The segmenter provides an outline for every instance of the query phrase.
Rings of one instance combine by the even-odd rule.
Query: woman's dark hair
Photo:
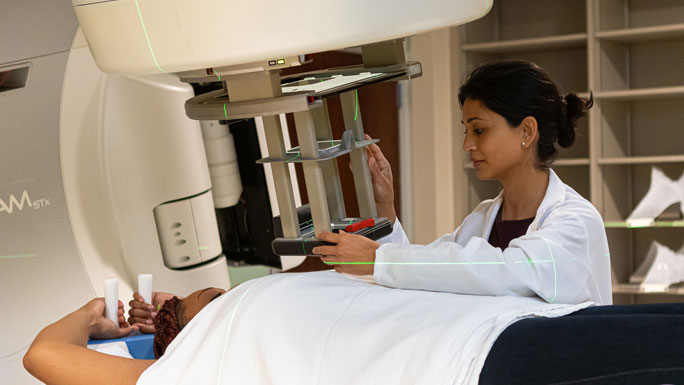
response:
[[[579,97],[574,93],[563,94],[544,70],[534,63],[521,60],[510,60],[484,64],[470,73],[459,91],[459,102],[462,107],[466,99],[479,100],[489,109],[504,117],[510,126],[517,127],[525,117],[531,116],[536,119],[539,131],[537,166],[541,168],[548,168],[557,156],[556,142],[563,147],[569,147],[575,142],[575,128],[577,119],[585,116],[587,111],[593,104],[593,94],[588,99]]]
[[[155,358],[159,358],[164,354],[167,347],[179,333],[187,323],[185,319],[183,302],[179,298],[174,296],[172,299],[166,300],[153,320],[155,328],[155,334],[153,344],[153,349]]]

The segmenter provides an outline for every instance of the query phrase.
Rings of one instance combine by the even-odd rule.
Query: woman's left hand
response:
[[[321,240],[337,244],[333,246],[318,246],[313,249],[314,253],[322,255],[321,259],[327,264],[332,265],[338,273],[344,273],[356,275],[371,275],[374,273],[375,251],[380,245],[376,242],[366,237],[354,234],[350,234],[340,230],[339,234],[326,232],[320,234],[316,237]]]
[[[137,330],[137,327],[132,327],[124,320],[123,313],[123,303],[118,300],[118,315],[119,325],[117,325],[105,316],[105,303],[104,298],[95,298],[82,307],[81,310],[90,314],[91,320],[89,330],[89,337],[93,339],[109,339],[125,337],[130,334],[133,330]]]

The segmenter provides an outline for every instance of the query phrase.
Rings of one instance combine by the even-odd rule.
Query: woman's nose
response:
[[[464,137],[463,144],[463,148],[464,152],[469,152],[475,150],[475,143],[472,139],[470,135],[466,134]]]

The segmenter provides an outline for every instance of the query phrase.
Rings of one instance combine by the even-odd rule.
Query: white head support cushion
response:
[[[654,224],[654,219],[658,216],[670,206],[683,200],[683,189],[682,178],[678,181],[674,181],[668,178],[661,170],[654,167],[651,171],[651,184],[646,194],[626,220],[628,225],[637,227],[642,226],[650,226]]]

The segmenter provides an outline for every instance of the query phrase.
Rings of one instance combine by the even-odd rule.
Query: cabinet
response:
[[[615,303],[633,303],[683,301],[684,289],[673,287],[661,293],[642,293],[638,286],[628,284],[629,278],[643,260],[652,241],[657,241],[677,251],[684,241],[684,222],[679,218],[659,218],[655,226],[648,228],[629,228],[624,220],[647,192],[651,166],[657,166],[673,179],[678,179],[684,170],[684,2],[676,0],[496,0],[488,16],[461,27],[461,66],[467,73],[483,62],[500,59],[527,59],[539,64],[563,90],[587,95],[592,91],[596,102],[588,117],[578,122],[576,144],[568,149],[561,149],[552,167],[563,180],[595,205],[604,218],[611,252]],[[498,182],[480,181],[466,158],[464,162],[468,177],[467,206],[471,210],[482,200],[495,196],[501,188]]]

